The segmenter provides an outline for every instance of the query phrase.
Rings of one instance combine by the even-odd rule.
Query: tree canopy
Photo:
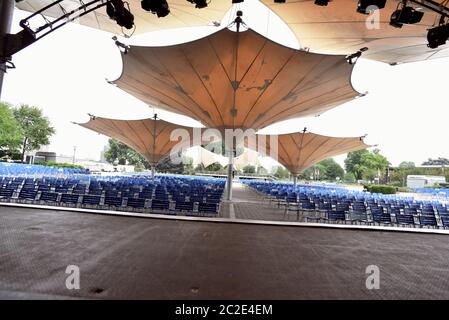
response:
[[[302,177],[307,180],[313,178],[319,180],[329,180],[334,181],[338,178],[343,179],[345,173],[343,169],[333,158],[329,158],[324,160],[313,166],[304,170],[302,173]],[[319,171],[319,176],[315,176],[315,172],[318,173]]]
[[[146,168],[150,168],[148,161],[144,157],[134,150],[125,144],[114,139],[109,139],[108,142],[109,148],[104,154],[106,161],[112,164],[141,166]]]
[[[410,161],[402,161],[399,165],[398,167],[401,168],[405,169],[406,168],[415,168],[415,163]]]
[[[280,179],[284,179],[289,177],[289,173],[288,170],[280,166],[277,166],[274,170],[274,176]]]
[[[365,149],[360,151],[349,152],[345,161],[345,168],[347,172],[352,173],[357,180],[373,180],[377,176],[378,172],[383,173],[387,167],[388,167],[389,163],[386,157],[382,155],[378,149],[371,151]]]
[[[449,165],[449,159],[440,157],[436,159],[432,159],[430,158],[426,161],[421,164],[423,165],[433,165],[438,166]]]
[[[13,109],[13,114],[15,119],[20,126],[23,132],[22,149],[22,161],[26,151],[29,151],[38,149],[42,146],[50,143],[50,137],[55,133],[55,129],[51,125],[47,117],[44,116],[41,109],[33,106],[23,105]]]
[[[11,157],[15,154],[21,153],[19,150],[23,140],[23,131],[19,124],[14,117],[13,113],[12,108],[9,104],[4,103],[0,103],[0,158],[7,157]]]
[[[256,169],[255,166],[251,165],[247,165],[242,169],[243,173],[248,174],[252,174],[256,173]]]

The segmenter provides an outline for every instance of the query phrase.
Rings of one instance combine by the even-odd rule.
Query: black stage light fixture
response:
[[[415,8],[407,6],[405,6],[400,9],[395,10],[392,14],[390,20],[390,25],[397,28],[402,28],[403,23],[404,24],[415,24],[420,22],[424,14],[424,12],[416,10]]]
[[[207,4],[206,0],[187,0],[188,2],[193,3],[195,4],[195,8],[202,9],[200,8],[204,8],[208,6],[208,2]]]
[[[372,8],[380,9],[384,8],[386,4],[386,0],[359,0],[357,7],[357,12],[364,14],[369,14],[371,10],[368,10]]]
[[[142,0],[141,3],[141,8],[145,10],[157,15],[159,18],[167,16],[170,12],[170,10],[168,4],[166,0]]]
[[[432,49],[436,48],[441,45],[445,44],[449,37],[449,24],[445,24],[433,28],[428,31],[427,37],[428,43],[428,47]]]
[[[287,1],[285,0],[274,0],[274,3],[284,3]],[[233,0],[233,4],[234,2],[235,1],[239,1],[237,0]]]
[[[232,4],[235,4],[244,2],[244,0],[232,0]],[[284,1],[285,3],[285,0]]]
[[[315,0],[314,3],[315,5],[322,6],[327,6],[329,2],[329,0]]]
[[[132,29],[134,26],[134,15],[130,12],[129,7],[125,8],[123,0],[111,0],[106,5],[106,11],[108,15],[111,19],[115,20],[118,25],[127,29]]]

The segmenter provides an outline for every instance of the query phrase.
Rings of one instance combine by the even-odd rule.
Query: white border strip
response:
[[[440,229],[422,228],[397,227],[383,226],[357,225],[322,223],[296,222],[286,221],[275,221],[261,220],[220,218],[183,216],[162,214],[143,213],[122,211],[102,210],[67,207],[50,206],[19,203],[12,203],[0,202],[0,206],[7,207],[18,207],[34,209],[61,211],[66,211],[84,213],[105,215],[134,217],[156,219],[192,221],[196,221],[218,223],[228,223],[249,224],[258,225],[281,226],[308,227],[330,228],[341,229],[360,230],[383,231],[404,232],[433,234],[442,234],[449,235],[449,230]]]

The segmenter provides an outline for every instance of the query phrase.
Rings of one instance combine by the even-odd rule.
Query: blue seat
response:
[[[79,199],[79,195],[77,194],[62,194],[60,202],[66,204],[70,204],[74,205],[78,204]]]
[[[342,222],[346,222],[346,215],[344,211],[335,211],[329,210],[327,213],[325,218],[323,219],[331,222],[335,222],[339,223]]]
[[[397,214],[396,217],[396,223],[399,225],[409,225],[414,226],[415,224],[413,215],[401,214]]]
[[[128,198],[127,203],[127,207],[131,207],[135,209],[143,209],[145,206],[145,199],[139,198]]]
[[[9,189],[3,188],[1,189],[0,190],[0,198],[8,199],[12,197],[14,192],[15,192],[14,189]]]
[[[37,191],[31,190],[24,189],[26,190],[21,190],[21,193],[20,191],[18,199],[29,200],[35,200],[37,195]]]
[[[198,210],[201,213],[207,213],[214,214],[218,214],[218,205],[215,203],[199,203]]]
[[[436,219],[434,215],[420,215],[419,218],[419,222],[420,226],[430,226],[437,227],[438,225]]]
[[[380,224],[389,224],[389,226],[392,222],[391,220],[391,216],[389,213],[385,213],[377,211],[372,213],[373,222]]]
[[[193,202],[180,201],[176,201],[175,206],[175,210],[178,211],[183,211],[192,212],[193,210]]]
[[[448,228],[449,226],[449,215],[442,215],[441,218],[441,220],[443,228]]]
[[[110,197],[106,196],[104,200],[104,204],[105,206],[114,207],[121,207],[123,202],[123,198],[119,197]]]
[[[84,205],[93,206],[99,206],[101,198],[100,196],[96,195],[84,195],[82,200],[82,204]]]
[[[44,191],[45,192],[42,192],[40,197],[39,200],[48,203],[53,203],[57,202],[58,194],[59,193],[56,193]]]
[[[169,210],[169,206],[170,204],[168,200],[164,200],[154,199],[151,202],[151,209],[154,210]]]

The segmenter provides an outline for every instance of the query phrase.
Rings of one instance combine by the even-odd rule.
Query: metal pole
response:
[[[0,56],[2,56],[5,48],[5,36],[10,32],[10,28],[12,23],[13,13],[15,5],[15,0],[2,0],[0,3]],[[0,97],[1,99],[3,80],[4,74],[6,69],[6,65],[0,63]]]
[[[297,178],[296,174],[294,174],[293,179],[293,184],[295,188],[297,184]]]
[[[230,150],[229,151],[229,155],[227,178],[227,190],[226,199],[228,200],[232,200],[232,185],[233,161],[233,153],[232,149]]]
[[[73,164],[75,164],[76,154],[77,147],[75,145],[73,148],[74,152],[73,150],[73,159],[72,160]]]
[[[155,168],[157,164],[154,160],[155,153],[156,135],[156,127],[157,115],[155,112],[153,118],[154,119],[153,132],[153,149],[152,147],[153,155],[152,153],[153,164],[151,167],[151,174],[152,180],[154,183],[155,175]]]

